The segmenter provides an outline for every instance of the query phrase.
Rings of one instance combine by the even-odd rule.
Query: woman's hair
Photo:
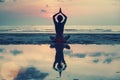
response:
[[[63,19],[64,18],[60,15],[58,15],[57,18],[58,22],[61,22]]]
[[[57,68],[62,69],[63,67],[63,65],[62,64],[59,64],[58,63]]]

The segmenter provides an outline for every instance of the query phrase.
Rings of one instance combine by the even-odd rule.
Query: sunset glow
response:
[[[4,0],[4,2],[0,2],[0,13],[1,11],[0,16],[1,17],[9,16],[5,18],[7,18],[8,22],[5,23],[8,23],[11,18],[14,22],[14,20],[18,22],[19,23],[23,21],[26,22],[30,23],[31,22],[35,23],[35,21],[40,22],[38,21],[43,21],[44,18],[47,22],[47,20],[51,19],[51,18],[54,14],[58,12],[58,11],[61,6],[63,13],[65,13],[70,19],[70,23],[68,24],[80,24],[81,21],[81,24],[101,24],[105,25],[106,24],[117,25],[119,24],[120,16],[119,17],[120,11],[120,1],[116,0],[89,0],[91,1],[87,0],[48,0],[50,1],[46,0]],[[6,22],[3,20],[2,19],[4,18],[1,18],[1,24]],[[37,24],[41,24],[43,23],[39,23]],[[50,20],[49,23],[50,25]],[[45,21],[44,23],[46,23]]]

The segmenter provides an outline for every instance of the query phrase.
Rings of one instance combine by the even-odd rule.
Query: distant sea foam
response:
[[[91,26],[77,25],[69,25],[65,26],[64,34],[65,33],[120,33],[120,26],[97,26],[93,25],[95,26]],[[24,26],[0,26],[0,33],[55,33],[55,30],[54,25],[44,25],[34,26],[30,25],[26,25]]]

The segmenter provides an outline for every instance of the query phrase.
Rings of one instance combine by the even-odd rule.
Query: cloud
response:
[[[101,61],[98,59],[101,59],[102,63],[104,63],[108,64],[112,62],[113,60],[117,59],[117,57],[118,55],[114,53],[107,53],[101,52],[103,53],[97,52],[98,53],[93,53],[90,55],[88,56],[96,58],[97,56],[97,59],[91,61],[94,63],[97,63]],[[104,58],[101,58],[101,56],[104,56]]]
[[[75,80],[80,80],[78,79],[72,79]]]
[[[5,0],[0,0],[0,2],[5,2]]]
[[[71,53],[72,52],[68,50],[64,50],[64,54],[66,55],[70,55]]]
[[[103,62],[103,63],[107,63],[108,64],[112,62],[113,61],[112,58],[106,58]]]
[[[72,56],[80,58],[85,58],[86,56],[86,54],[75,54]]]
[[[116,53],[107,53],[101,52],[103,53],[94,53],[91,55],[89,56],[92,57],[96,58],[97,56],[97,59],[93,60],[92,59],[93,63],[97,63],[101,61],[102,61],[102,63],[110,64],[111,62],[118,59],[119,57],[117,56],[120,56]],[[104,59],[103,57],[104,55]],[[101,56],[102,56],[102,57],[101,58]]]
[[[12,1],[13,2],[15,0],[0,0],[0,2],[11,2]]]
[[[43,80],[47,77],[45,76],[48,76],[48,73],[45,73],[38,70],[34,67],[28,67],[27,69],[23,71],[19,71],[19,72],[16,78],[13,79],[16,80]]]
[[[101,53],[99,52],[95,53],[90,54],[91,57],[100,57],[101,55]]]
[[[44,12],[48,12],[44,9],[41,9],[41,12],[46,13]]]
[[[99,61],[99,59],[95,59],[94,61],[93,59],[93,63],[98,63]]]
[[[69,56],[72,57],[80,58],[84,58],[88,55],[85,53],[86,54],[82,53],[72,53],[72,51],[68,50],[65,51],[64,49],[64,54]]]
[[[118,73],[120,73],[120,71],[115,72]]]
[[[59,2],[71,2],[73,0],[56,0]]]
[[[22,53],[22,51],[18,50],[14,50],[10,51],[12,54],[16,56],[17,55]]]
[[[63,2],[63,0],[56,0],[59,2]]]
[[[49,7],[48,3],[47,5],[46,3],[46,7]]]
[[[0,56],[0,59],[4,59],[4,57],[2,56]]]
[[[2,48],[0,48],[0,53],[4,52],[5,50]]]
[[[65,55],[71,56],[69,57],[81,58],[85,58],[86,56],[91,58],[90,62],[95,63],[100,63],[100,62],[104,64],[109,64],[118,59],[119,59],[119,54],[115,53],[107,53],[103,52],[89,53],[90,54],[86,53],[82,54],[84,53],[72,53],[72,55],[70,51],[68,55],[68,53]]]

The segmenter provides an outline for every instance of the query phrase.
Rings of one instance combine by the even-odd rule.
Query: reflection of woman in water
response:
[[[62,12],[61,7],[59,11],[59,12],[54,15],[53,16],[53,20],[55,25],[56,35],[55,41],[64,42],[63,32],[64,30],[64,26],[67,20],[67,16],[64,14]]]
[[[49,46],[52,48],[55,48],[56,50],[55,60],[53,65],[53,69],[59,72],[60,78],[61,76],[62,71],[64,71],[66,69],[67,65],[64,59],[63,49],[65,48],[70,49],[69,45],[59,44],[61,43],[57,43],[54,45]]]

